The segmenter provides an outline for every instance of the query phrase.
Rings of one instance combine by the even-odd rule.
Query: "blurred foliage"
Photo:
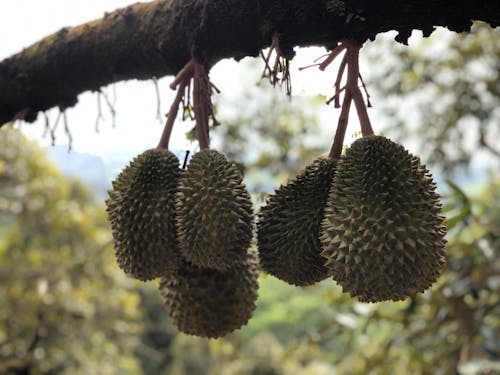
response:
[[[392,41],[378,40],[367,48],[373,67],[369,86],[385,111],[385,118],[392,126],[382,129],[403,143],[415,143],[420,155],[437,171],[453,179],[439,187],[445,194],[448,235],[448,265],[438,283],[430,291],[411,300],[397,303],[361,304],[349,298],[330,280],[306,289],[293,288],[269,276],[262,276],[258,308],[250,324],[239,333],[226,340],[232,342],[226,358],[232,362],[228,371],[247,374],[407,374],[491,374],[500,372],[500,303],[499,299],[500,281],[499,245],[500,221],[496,213],[500,212],[500,176],[493,174],[482,180],[484,187],[474,192],[465,191],[455,181],[462,167],[468,166],[481,149],[497,158],[497,153],[488,140],[493,139],[498,131],[499,83],[500,40],[498,31],[477,23],[470,34],[458,34],[436,31],[433,36],[410,47],[398,46]],[[302,150],[301,163],[294,163],[295,146],[283,147],[283,138],[302,140],[304,132],[301,127],[287,126],[287,102],[273,101],[262,102],[260,97],[249,96],[240,104],[245,113],[229,122],[223,120],[225,131],[221,148],[229,155],[242,155],[242,143],[253,145],[254,160],[266,160],[267,164],[250,163],[247,169],[253,168],[259,175],[267,167],[276,172],[266,175],[266,183],[275,185],[258,191],[269,191],[282,181],[279,170],[290,177],[316,156],[323,145],[309,152]],[[252,347],[256,360],[252,362],[245,353]],[[284,119],[287,132],[280,132],[280,119]],[[303,105],[293,98],[292,104],[302,109]],[[317,128],[308,128],[307,135],[315,131],[319,139]],[[294,115],[294,119],[305,124],[309,122]],[[252,106],[257,108],[254,113],[245,114]],[[264,356],[258,354],[261,347],[265,347]],[[261,148],[263,137],[267,145]],[[383,56],[383,63],[375,64]],[[315,363],[322,366],[313,369]]]
[[[396,44],[391,38],[379,36],[375,42],[367,44],[362,52],[371,60],[368,84],[373,92],[375,105],[385,111],[386,133],[390,136],[407,141],[415,141],[423,158],[438,167],[441,172],[449,175],[456,172],[457,168],[467,166],[478,153],[500,157],[500,148],[495,140],[500,136],[500,40],[500,28],[493,29],[487,24],[475,22],[470,33],[456,34],[439,27],[429,38],[417,38],[409,47]]]
[[[230,160],[234,160],[242,165],[251,193],[257,194],[273,191],[277,182],[282,182],[298,173],[303,167],[322,154],[329,152],[332,136],[323,137],[322,130],[319,125],[317,111],[319,105],[324,105],[324,96],[310,97],[296,96],[291,100],[283,94],[279,88],[274,88],[266,81],[261,81],[258,85],[245,88],[244,92],[234,102],[222,103],[229,108],[237,108],[236,112],[225,111],[218,115],[222,125],[215,128],[213,132],[214,138],[213,147],[221,150]],[[261,68],[260,64],[250,68],[257,71]]]
[[[17,374],[38,374],[81,373],[96,374],[137,373],[140,368],[130,350],[138,339],[140,312],[138,306],[139,300],[132,283],[124,277],[114,264],[110,233],[101,206],[96,204],[91,193],[81,183],[64,178],[47,160],[42,151],[26,140],[17,130],[6,128],[0,132],[0,342],[0,373]]]
[[[497,130],[492,124],[498,123],[499,59],[498,31],[478,24],[470,35],[438,34],[411,47],[395,47],[392,54],[382,39],[368,47],[376,60],[384,55],[384,64],[373,64],[372,96],[385,99],[395,125],[385,130],[406,143],[416,139],[425,159],[451,178],[441,185],[448,227],[447,266],[440,280],[427,292],[407,301],[365,304],[350,298],[330,279],[309,288],[294,288],[268,275],[261,275],[259,298],[254,316],[244,328],[220,340],[209,340],[179,334],[169,321],[153,283],[139,285],[126,278],[115,265],[109,231],[102,208],[80,184],[62,177],[37,149],[13,129],[1,129],[0,141],[0,374],[67,374],[264,375],[323,375],[420,374],[439,375],[500,374],[500,174],[492,172],[472,187],[465,188],[455,173],[481,149],[493,155],[497,154],[479,141],[483,130],[490,140]],[[238,112],[219,115],[224,125],[217,128],[214,144],[230,158],[245,164],[247,182],[255,194],[270,191],[330,147],[331,137],[323,137],[315,114],[319,99],[293,98],[292,103],[264,85],[237,99]],[[411,112],[406,112],[408,103],[416,103]]]

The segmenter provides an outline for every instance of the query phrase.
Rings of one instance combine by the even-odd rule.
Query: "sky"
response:
[[[163,127],[157,116],[157,100],[155,87],[152,81],[132,81],[116,83],[114,88],[110,87],[104,88],[110,98],[116,92],[116,129],[112,125],[112,117],[101,97],[103,118],[99,123],[99,135],[94,131],[97,115],[97,94],[88,92],[80,95],[77,106],[66,111],[73,142],[72,146],[74,150],[102,156],[127,153],[136,154],[148,148],[156,146]],[[0,61],[63,27],[77,25],[103,16],[107,12],[136,2],[127,0],[108,0],[104,1],[92,0],[81,1],[53,0],[0,0]],[[320,48],[297,49],[297,55],[292,64],[292,78],[295,95],[310,95],[321,94],[331,96],[333,83],[336,72],[334,64],[324,73],[316,69],[309,69],[299,73],[298,67],[311,64],[313,59],[326,52]],[[255,85],[259,80],[260,76],[248,74],[249,64],[256,65],[254,60],[247,58],[237,63],[233,60],[222,60],[210,71],[210,79],[222,92],[217,101],[229,106],[234,105],[234,101],[227,99],[236,97],[249,85]],[[36,140],[43,146],[50,146],[52,142],[50,135],[44,136],[44,120],[41,115],[35,124],[17,124],[29,137]],[[174,93],[168,86],[173,77],[163,77],[158,81],[160,92],[162,114],[167,112]],[[191,124],[176,122],[171,142],[171,147],[180,149],[188,147],[184,137],[185,132],[191,128]],[[325,106],[319,114],[322,124],[334,129],[339,110]],[[68,145],[68,139],[60,123],[56,132],[55,144]],[[46,112],[53,123],[58,115],[57,108]],[[354,125],[349,128],[351,132],[356,131],[356,117],[353,113]],[[235,108],[224,108],[229,111]]]

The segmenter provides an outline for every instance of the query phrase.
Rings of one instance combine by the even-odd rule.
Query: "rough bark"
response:
[[[223,58],[232,57],[238,59],[247,56],[256,56],[259,50],[268,46],[274,33],[281,33],[283,47],[319,45],[332,47],[340,40],[350,37],[363,41],[373,38],[379,33],[391,30],[400,31],[396,41],[404,43],[415,28],[429,35],[435,26],[445,26],[457,32],[469,31],[472,20],[482,20],[494,27],[500,25],[500,2],[496,0],[471,1],[467,0],[401,0],[397,2],[385,0],[159,0],[147,3],[138,3],[105,15],[100,19],[72,28],[64,28],[0,63],[0,125],[15,118],[35,121],[38,112],[57,106],[64,109],[76,104],[78,94],[88,90],[97,90],[101,87],[120,80],[153,78],[176,73],[194,54],[204,60],[208,68]]]

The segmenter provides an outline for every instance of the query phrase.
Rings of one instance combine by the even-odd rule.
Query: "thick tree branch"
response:
[[[471,1],[467,0],[402,0],[397,3],[387,0],[161,0],[135,4],[108,14],[102,18],[73,28],[65,28],[0,63],[0,125],[17,117],[33,122],[39,112],[58,105],[62,109],[75,105],[78,94],[88,90],[97,91],[101,87],[116,81],[131,79],[148,79],[176,73],[195,53],[211,65],[224,58],[232,57],[237,59],[247,56],[256,56],[260,49],[270,45],[273,34],[278,33],[285,36],[290,45],[298,46],[321,45],[328,47],[335,46],[340,39],[355,38],[361,42],[389,30],[399,30],[398,41],[405,42],[413,29],[421,29],[428,36],[435,26],[445,26],[455,31],[469,31],[472,20],[482,20],[495,27],[500,24],[500,4],[498,0]]]

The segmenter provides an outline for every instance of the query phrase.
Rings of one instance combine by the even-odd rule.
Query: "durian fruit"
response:
[[[130,275],[140,280],[145,281],[156,278],[168,272],[174,271],[180,264],[180,253],[176,236],[175,215],[175,200],[180,172],[179,162],[176,156],[168,150],[162,149],[150,149],[137,156],[118,176],[112,183],[113,187],[109,192],[109,197],[106,201],[108,218],[111,224],[117,262],[120,268]]]
[[[322,255],[327,259],[326,266],[331,269],[333,279],[337,281],[345,291],[365,302],[376,302],[386,300],[403,300],[429,288],[441,273],[444,263],[445,229],[438,195],[435,191],[436,186],[430,173],[417,157],[413,156],[401,146],[382,136],[370,136],[356,140],[339,162],[325,210],[322,226],[323,232],[321,239],[324,248]]]
[[[176,273],[167,275],[161,278],[159,288],[165,307],[173,322],[181,332],[192,335],[213,338],[221,337],[245,325],[251,317],[256,305],[258,286],[258,263],[256,254],[249,249],[244,259],[240,259],[234,266],[225,271],[197,267],[184,260]]]
[[[202,150],[194,155],[187,168],[181,176],[176,208],[177,222],[177,231],[182,254],[186,260],[199,267],[226,270],[239,260],[244,259],[251,242],[253,234],[253,209],[251,199],[242,181],[242,177],[236,165],[230,162],[220,153],[214,150]]]
[[[325,158],[318,158],[293,180],[286,185],[281,187],[267,199],[267,204],[260,210],[257,230],[260,264],[264,270],[274,276],[288,283],[298,286],[308,286],[329,277],[329,269],[324,266],[325,260],[321,255],[321,243],[319,239],[324,208],[335,171],[337,160]]]

